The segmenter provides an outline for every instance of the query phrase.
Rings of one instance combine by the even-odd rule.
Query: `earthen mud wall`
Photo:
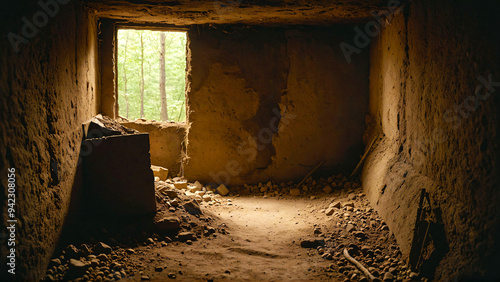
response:
[[[99,112],[99,104],[96,97],[98,91],[96,82],[97,30],[95,19],[76,2],[62,1],[50,16],[34,1],[9,2],[5,8],[3,22],[0,28],[4,37],[0,46],[0,164],[2,195],[0,205],[1,214],[7,217],[7,168],[15,168],[16,190],[15,212],[16,224],[16,280],[36,280],[42,277],[54,250],[68,211],[71,197],[78,189],[79,178],[75,178],[79,159],[83,123]],[[3,236],[0,242],[0,273],[6,274],[7,242]],[[8,33],[14,33],[26,40],[17,45],[17,53],[7,38]],[[7,218],[2,218],[0,225],[3,234],[6,230]],[[47,23],[42,16],[34,20],[35,13],[45,13]],[[35,27],[30,29],[27,23],[22,21],[23,16]]]
[[[372,43],[370,57],[370,109],[375,121],[369,132],[375,132],[374,127],[380,128],[384,135],[381,141],[368,158],[363,172],[362,183],[368,197],[394,233],[403,253],[409,255],[421,188],[428,191],[443,238],[434,238],[437,251],[427,267],[436,267],[436,280],[444,280],[454,278],[472,280],[482,277],[489,279],[498,279],[500,274],[498,270],[500,226],[498,174],[498,124],[500,80],[499,60],[498,7],[489,2],[455,1],[413,1],[402,13],[398,14]]]
[[[186,178],[207,183],[234,185],[271,180],[279,182],[299,179],[321,162],[324,170],[353,170],[363,150],[362,136],[365,129],[365,118],[368,102],[368,52],[361,54],[348,64],[339,47],[339,43],[352,37],[351,28],[322,28],[306,27],[284,28],[236,28],[196,28],[189,32],[188,52],[191,67],[188,71],[188,87],[189,127],[187,149],[188,159],[185,166]]]

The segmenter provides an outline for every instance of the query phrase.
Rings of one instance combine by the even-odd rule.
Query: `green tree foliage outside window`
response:
[[[119,115],[132,120],[139,118],[144,118],[148,120],[162,120],[161,113],[162,104],[160,94],[161,71],[160,64],[162,53],[161,43],[164,42],[165,81],[164,80],[168,121],[182,122],[186,121],[185,90],[186,62],[186,32],[169,32],[146,30],[120,29],[118,33],[118,95]],[[141,116],[141,105],[142,104],[144,116]],[[141,91],[143,89],[143,99],[141,104]],[[161,39],[161,33],[164,33],[164,40]]]

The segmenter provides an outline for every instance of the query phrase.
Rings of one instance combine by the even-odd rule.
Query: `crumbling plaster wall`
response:
[[[183,123],[148,122],[121,122],[124,126],[135,129],[141,132],[149,133],[150,145],[151,164],[154,165],[161,166],[168,169],[170,178],[178,175],[181,170],[182,159],[184,155],[185,149],[184,140],[185,140],[187,124]]]
[[[77,1],[58,1],[59,9],[53,16],[48,16],[48,22],[40,27],[34,36],[18,46],[20,51],[16,53],[7,39],[7,34],[11,32],[22,35],[23,24],[21,20],[24,16],[33,23],[33,14],[45,11],[34,1],[13,1],[2,9],[9,14],[2,17],[2,42],[0,46],[0,174],[2,195],[0,205],[2,216],[0,227],[3,234],[6,230],[7,210],[7,169],[11,167],[16,169],[16,197],[15,214],[17,219],[16,232],[16,276],[9,276],[6,270],[7,243],[4,236],[0,240],[0,270],[3,278],[24,281],[37,280],[43,276],[50,258],[54,250],[66,216],[75,182],[75,177],[82,137],[82,129],[81,124],[99,112],[96,96],[96,68],[97,32],[94,17],[90,14],[86,13]]]
[[[449,250],[436,268],[436,280],[458,279],[500,279],[500,273],[498,269],[500,228],[500,190],[498,186],[498,158],[499,140],[498,127],[500,70],[499,66],[498,5],[491,1],[413,1],[404,13],[399,13],[372,43],[370,58],[370,111],[374,116],[376,126],[380,127],[385,135],[380,143],[367,159],[362,176],[363,186],[370,200],[393,231],[404,255],[409,254],[420,193],[420,189],[425,188],[430,194],[432,204],[442,212],[442,221]],[[493,82],[488,89],[479,77],[489,80],[490,75]]]
[[[205,183],[236,185],[270,180],[277,181],[297,180],[302,177],[319,163],[325,160],[324,168],[334,170],[339,168],[352,169],[358,160],[363,148],[362,140],[368,103],[368,54],[360,54],[349,65],[344,57],[338,43],[352,38],[351,28],[296,27],[292,28],[225,28],[199,28],[189,31],[188,54],[191,63],[188,72],[188,119],[191,125],[188,131],[187,153],[189,158],[185,168],[186,177],[191,180],[199,180]]]

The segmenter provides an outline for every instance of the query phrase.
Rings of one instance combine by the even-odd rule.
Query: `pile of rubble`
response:
[[[365,196],[359,188],[335,198],[328,206],[319,207],[327,218],[326,224],[315,226],[312,237],[303,239],[300,243],[302,247],[311,249],[323,258],[334,262],[330,267],[329,271],[343,273],[346,277],[346,281],[370,281],[348,258],[349,256],[354,259],[364,267],[375,280],[384,281],[420,281],[419,275],[411,271],[404,259],[393,235],[386,224],[369,205]]]
[[[163,193],[174,193],[169,191],[174,191],[185,195],[194,198],[198,203],[219,204],[223,202],[220,196],[243,196],[248,195],[268,197],[306,196],[314,196],[320,193],[331,194],[333,191],[343,189],[350,190],[360,188],[359,182],[347,179],[343,174],[338,174],[327,178],[314,179],[309,177],[299,185],[291,181],[287,183],[281,183],[277,184],[270,181],[253,185],[244,184],[243,186],[233,186],[229,188],[222,184],[216,187],[204,186],[199,182],[189,183],[185,180],[181,178],[166,179],[165,181],[161,181],[158,175],[155,179],[155,184],[156,190]]]
[[[211,205],[223,203],[221,196],[229,195],[229,190],[224,185],[220,185],[217,189],[214,189],[209,186],[205,187],[199,182],[189,183],[184,179],[176,177],[176,178],[163,181],[155,179],[156,196],[158,201],[164,201],[171,207],[179,206],[176,200],[179,195],[185,196],[194,200],[199,204],[204,203]]]
[[[274,184],[270,181],[266,183],[259,183],[255,185],[249,185],[245,184],[242,186],[232,187],[230,192],[234,195],[259,195],[265,197],[275,197],[298,196],[313,196],[322,193],[329,194],[338,189],[355,189],[361,187],[358,182],[350,180],[342,174],[338,174],[327,178],[312,179],[314,178],[309,177],[299,185],[298,185],[291,181],[287,183]]]
[[[140,248],[145,246],[149,249],[165,247],[172,243],[179,244],[179,243],[190,244],[203,238],[211,239],[221,235],[229,234],[226,225],[217,223],[217,218],[200,207],[195,196],[200,196],[182,188],[193,186],[187,186],[185,181],[177,179],[165,182],[156,180],[156,203],[157,211],[153,218],[144,218],[118,222],[87,234],[87,239],[81,244],[74,243],[69,245],[50,261],[46,275],[43,280],[48,281],[70,280],[85,281],[107,281],[118,280],[134,276],[134,279],[149,280],[149,276],[143,275],[141,269],[142,265],[138,265],[133,258]],[[210,194],[214,197],[209,201],[214,204],[221,202],[218,195]],[[167,277],[175,278],[175,271]],[[178,183],[172,188],[169,184]]]

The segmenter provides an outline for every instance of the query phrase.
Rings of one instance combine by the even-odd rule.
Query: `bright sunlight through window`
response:
[[[121,29],[118,32],[118,95],[119,115],[130,120],[141,118],[149,120],[182,122],[186,121],[185,90],[186,62],[186,32]]]

